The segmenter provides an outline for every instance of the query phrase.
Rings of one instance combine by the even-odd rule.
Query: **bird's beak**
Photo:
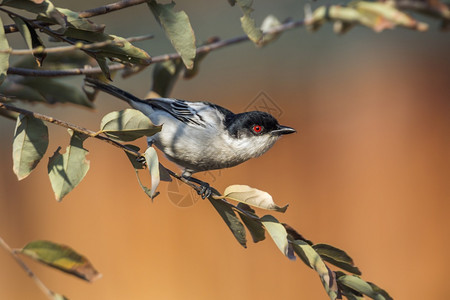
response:
[[[284,135],[294,133],[296,132],[296,130],[290,127],[286,126],[278,125],[278,128],[270,132],[274,135]]]

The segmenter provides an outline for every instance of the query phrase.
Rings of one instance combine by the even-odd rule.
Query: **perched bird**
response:
[[[210,170],[227,168],[235,166],[253,158],[258,157],[268,151],[282,135],[289,134],[296,132],[293,128],[280,125],[276,119],[269,113],[258,111],[254,111],[235,114],[226,108],[207,102],[193,102],[169,98],[161,98],[141,99],[116,87],[91,78],[86,78],[87,85],[96,88],[128,102],[129,105],[145,114],[154,124],[163,125],[160,132],[148,138],[149,145],[153,144],[164,153],[167,158],[183,168],[182,176],[197,183],[205,184],[191,177],[193,173]]]

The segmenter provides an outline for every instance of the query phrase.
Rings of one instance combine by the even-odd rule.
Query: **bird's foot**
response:
[[[208,183],[200,180],[196,178],[192,177],[184,177],[189,181],[198,184],[198,186],[197,193],[202,197],[200,198],[204,199],[208,197],[211,196],[212,192],[212,189]]]
[[[144,156],[140,156],[136,158],[136,160],[137,162],[142,164],[146,163],[146,160]]]

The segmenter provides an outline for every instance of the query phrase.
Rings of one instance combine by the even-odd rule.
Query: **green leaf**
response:
[[[90,162],[86,160],[87,150],[83,148],[83,142],[88,136],[69,130],[69,132],[72,136],[66,151],[62,156],[59,152],[59,148],[49,160],[48,167],[48,172],[52,187],[57,201],[61,201],[64,197],[78,185],[84,177],[89,169]]]
[[[153,125],[149,118],[139,111],[134,109],[126,109],[121,111],[116,111],[109,113],[103,117],[100,127],[102,132],[106,134],[107,136],[124,141],[131,141],[144,136],[151,136],[157,133],[161,130],[162,126]]]
[[[242,203],[238,203],[237,207],[243,211],[246,213],[244,213],[239,210],[237,210],[242,221],[249,231],[252,237],[254,243],[256,243],[265,239],[265,230],[263,225],[259,218],[255,213],[255,212],[251,207],[246,204]]]
[[[353,261],[350,256],[348,256],[346,252],[330,245],[324,244],[317,244],[312,246],[315,250],[321,257],[324,260],[342,269],[355,274],[361,275],[360,270],[355,266]]]
[[[156,195],[156,190],[160,182],[159,167],[159,163],[157,154],[154,148],[150,147],[145,151],[144,155],[151,177],[151,185],[150,196],[152,200],[157,194]]]
[[[295,260],[295,256],[289,251],[289,243],[287,237],[287,233],[283,225],[274,217],[270,215],[264,215],[260,220],[275,243],[280,251],[287,257],[292,260]]]
[[[156,64],[153,70],[153,79],[152,90],[156,93],[161,97],[168,97],[173,88],[173,87],[179,76],[180,71],[184,69],[180,59],[177,59],[172,61],[172,60]]]
[[[339,289],[342,295],[346,297],[349,300],[364,300],[364,296],[360,293],[344,285],[338,283]],[[334,273],[336,273],[337,281],[340,276],[347,275],[344,273],[339,271]]]
[[[196,53],[195,36],[188,17],[184,11],[175,12],[174,8],[175,4],[174,2],[167,4],[160,4],[153,0],[152,0],[147,3],[153,14],[164,30],[167,36],[175,49],[180,55],[187,69],[191,69],[193,66]]]
[[[237,3],[243,12],[244,14],[240,19],[242,28],[247,35],[251,41],[258,45],[262,39],[263,35],[262,31],[255,25],[255,23],[254,19],[250,16],[253,10],[252,6],[253,2],[253,0],[236,0],[238,1],[233,1],[232,7],[235,3]]]
[[[191,69],[185,69],[183,73],[183,78],[186,79],[190,79],[194,77],[198,74],[200,67],[200,62],[207,56],[209,52],[201,52],[196,55],[194,62],[193,68]],[[201,46],[205,46],[219,41],[220,39],[217,37],[212,37],[205,42],[201,44]]]
[[[108,45],[101,47],[97,48],[92,51],[98,52],[102,55],[109,58],[114,58],[125,64],[130,64],[149,65],[151,61],[151,57],[147,53],[147,52],[133,45],[125,39],[121,37],[113,35],[109,35],[108,37],[113,40],[115,44]]]
[[[380,300],[388,300],[393,299],[383,290],[379,289],[376,285],[370,284],[362,279],[358,276],[354,275],[343,275],[337,278],[338,283],[350,288],[367,296],[373,299]]]
[[[75,276],[90,282],[100,278],[101,274],[92,266],[88,259],[71,248],[67,246],[51,242],[50,241],[38,240],[29,243],[20,250],[21,253],[49,266]]]
[[[36,48],[41,47],[42,51],[45,48],[40,38],[32,26],[27,20],[20,17],[11,15],[10,17],[12,18],[18,28],[26,43],[29,49],[33,49]],[[35,60],[40,67],[46,56],[46,53],[33,53]]]
[[[77,87],[72,84],[66,83],[60,80],[42,77],[33,77],[9,76],[8,77],[4,85],[0,86],[0,92],[4,95],[27,101],[36,102],[44,102],[52,104],[57,103],[71,103],[88,107],[93,107],[92,102],[87,97],[85,93]]]
[[[318,273],[322,283],[327,293],[331,299],[338,299],[339,292],[334,272],[329,269],[315,250],[306,242],[302,240],[296,240],[290,242],[296,254],[301,258],[304,263],[314,269]]]
[[[367,282],[372,288],[374,292],[375,292],[379,295],[380,295],[385,298],[383,299],[389,300],[393,300],[393,298],[383,289],[382,289],[373,283],[371,282]]]
[[[138,170],[139,169],[144,169],[144,165],[143,163],[138,161],[138,157],[127,152],[125,152],[125,153],[130,161],[134,169]],[[140,148],[137,146],[129,144],[128,144],[124,146],[135,151],[140,151]]]
[[[246,185],[231,185],[226,188],[224,192],[224,196],[225,198],[240,202],[256,207],[268,210],[273,210],[284,213],[287,209],[288,205],[281,207],[275,204],[273,200],[271,195],[266,192],[250,187]]]
[[[251,41],[258,45],[262,39],[263,35],[262,31],[257,27],[253,18],[251,18],[249,14],[243,14],[245,15],[241,17],[241,25],[244,31],[247,35]]]
[[[118,36],[105,34],[101,32],[97,32],[69,27],[64,33],[65,36],[77,41],[84,43],[110,42],[112,43],[93,49],[91,49],[87,52],[95,58],[106,75],[109,73],[105,69],[107,66],[105,58],[110,58],[124,64],[128,64],[149,65],[151,61],[151,57],[144,50],[134,46],[124,38]]]
[[[230,229],[237,240],[245,249],[246,247],[246,235],[244,226],[237,217],[232,208],[230,204],[222,200],[218,200],[211,197],[208,197],[209,200],[214,207],[220,215]]]
[[[74,68],[82,68],[87,65],[92,66],[96,66],[94,58],[93,59],[83,52],[79,51],[71,51],[73,52],[52,53],[48,53],[45,60],[45,65],[41,67],[37,67],[34,57],[28,56],[25,57],[13,65],[16,67],[33,69],[58,70]]]
[[[253,2],[253,0],[236,0],[238,1],[233,1],[233,3],[232,5],[230,1],[230,3],[233,7],[236,2],[245,14],[250,14],[253,10],[252,6]]]
[[[163,181],[168,182],[172,182],[172,178],[169,172],[168,173],[168,169],[164,167],[160,162],[159,164],[159,168],[160,180]]]
[[[3,0],[1,4],[2,5],[8,6],[28,11],[29,12],[41,15],[46,17],[52,20],[55,24],[59,24],[63,27],[66,27],[66,22],[64,17],[55,7],[51,1],[45,0],[41,1],[19,0]]]
[[[57,9],[60,13],[64,15],[68,26],[73,27],[77,29],[79,29],[96,32],[103,32],[105,28],[105,25],[100,25],[96,24],[90,20],[85,18],[80,17],[78,12],[75,12],[65,8],[62,8],[58,7]],[[41,17],[37,19],[41,20]]]
[[[7,71],[9,66],[9,58],[10,54],[8,53],[0,53],[0,84],[2,84],[5,79],[7,75]],[[6,38],[6,35],[4,31],[2,20],[0,18],[0,50],[7,50],[10,48],[8,42]]]
[[[26,178],[37,165],[42,158],[46,151],[49,143],[48,130],[47,126],[40,120],[30,116],[21,115],[17,119],[17,121],[14,135],[13,148],[13,170],[19,180]]]
[[[142,182],[139,176],[139,173],[137,169],[135,169],[135,171],[137,178],[139,184],[143,191],[153,200],[153,198],[157,195],[153,196],[153,194],[150,188],[146,187]]]
[[[297,240],[301,240],[306,242],[311,245],[313,245],[313,243],[305,238],[293,228],[289,225],[285,223],[281,223],[285,228],[288,234],[288,238],[290,241]]]
[[[106,58],[101,56],[96,56],[95,58],[99,66],[102,71],[104,76],[109,80],[112,80],[111,76],[111,72],[108,65]]]

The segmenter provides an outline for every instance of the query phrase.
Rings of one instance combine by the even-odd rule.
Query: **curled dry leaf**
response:
[[[273,210],[284,213],[287,209],[288,205],[281,207],[274,203],[272,196],[266,192],[256,189],[246,185],[231,185],[225,189],[224,194],[224,198],[240,202],[256,207],[269,210]]]
[[[268,31],[281,25],[281,23],[276,17],[272,15],[268,15],[264,20],[260,28],[263,33],[265,33]],[[262,38],[258,45],[260,46],[264,46],[274,41],[279,37],[281,33],[273,33],[271,34],[265,34]]]
[[[144,155],[151,177],[151,185],[150,196],[152,200],[156,195],[157,195],[156,190],[160,182],[159,163],[157,154],[154,148],[150,147],[145,151]]]
[[[106,134],[107,136],[124,141],[131,141],[144,136],[151,136],[160,131],[162,127],[153,124],[148,117],[138,110],[132,109],[127,109],[120,111],[116,111],[109,113],[103,117],[100,127],[102,132]]]
[[[330,20],[335,22],[335,31],[342,34],[346,32],[356,24],[360,24],[370,28],[377,32],[380,32],[386,29],[391,29],[397,26],[400,26],[419,31],[426,31],[428,28],[428,24],[416,20],[407,14],[398,9],[389,3],[381,2],[358,1],[347,5],[333,5],[328,7],[324,6],[318,7],[307,19],[306,23],[309,29],[313,31],[317,30],[321,25]]]

